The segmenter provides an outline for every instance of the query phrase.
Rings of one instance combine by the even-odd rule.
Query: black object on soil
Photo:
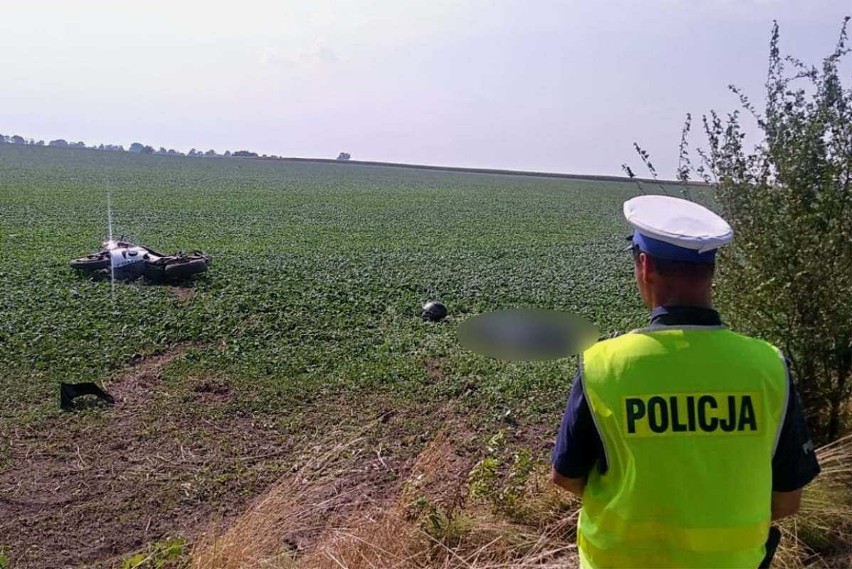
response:
[[[115,399],[110,395],[94,383],[90,382],[76,383],[68,383],[62,382],[60,385],[60,406],[62,410],[69,411],[75,407],[73,400],[77,397],[85,395],[93,395],[109,404],[115,404]]]

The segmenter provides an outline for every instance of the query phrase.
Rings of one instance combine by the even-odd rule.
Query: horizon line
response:
[[[692,180],[684,182],[678,180],[646,178],[601,174],[583,174],[527,170],[517,170],[497,168],[469,167],[366,160],[341,159],[266,155],[244,156],[224,156],[220,154],[213,156],[189,156],[183,153],[175,155],[135,152],[125,149],[123,151],[102,149],[89,146],[85,147],[59,146],[6,143],[11,146],[72,151],[99,152],[118,152],[169,158],[204,159],[232,159],[266,161],[305,162],[344,165],[355,165],[373,167],[384,167],[441,171],[462,173],[516,176],[621,182],[630,182],[667,185],[696,186],[708,186],[707,182]]]

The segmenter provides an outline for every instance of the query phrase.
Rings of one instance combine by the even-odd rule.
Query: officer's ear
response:
[[[640,251],[636,256],[636,260],[637,278],[644,284],[650,284],[654,279],[654,266],[653,261],[650,256],[645,253]]]

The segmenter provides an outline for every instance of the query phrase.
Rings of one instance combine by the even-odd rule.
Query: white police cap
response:
[[[712,262],[716,250],[733,240],[733,230],[723,218],[705,207],[690,201],[669,196],[651,195],[643,195],[626,201],[622,207],[626,220],[634,230],[633,243],[650,255],[667,259],[690,262]]]

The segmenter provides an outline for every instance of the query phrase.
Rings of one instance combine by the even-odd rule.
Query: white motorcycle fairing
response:
[[[108,241],[103,247],[109,251],[111,267],[116,278],[135,278],[144,274],[146,261],[155,261],[161,257],[153,255],[144,247],[136,246],[124,246],[114,241]]]

